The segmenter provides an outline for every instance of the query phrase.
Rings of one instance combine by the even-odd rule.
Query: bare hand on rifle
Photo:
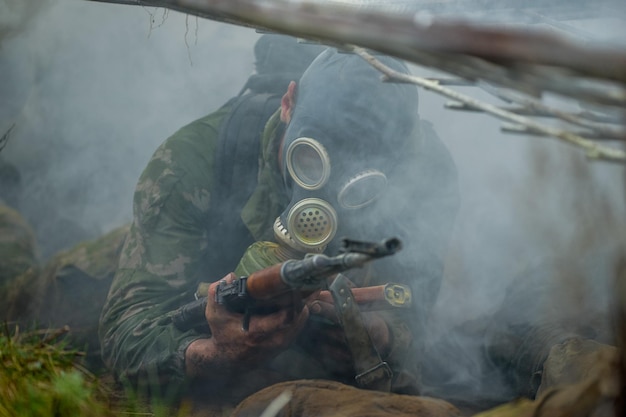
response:
[[[213,342],[222,354],[224,360],[235,361],[242,361],[249,363],[263,360],[279,352],[289,346],[303,327],[309,316],[309,308],[305,305],[296,305],[284,306],[271,313],[251,316],[247,330],[242,329],[243,314],[230,310],[225,306],[216,302],[215,292],[219,284],[219,281],[209,287],[205,316],[211,330]],[[236,279],[235,274],[231,273],[222,279],[229,283]]]

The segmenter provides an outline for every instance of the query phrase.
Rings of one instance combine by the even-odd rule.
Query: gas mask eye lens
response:
[[[386,188],[387,182],[387,178],[384,173],[377,170],[369,170],[360,173],[350,179],[341,189],[338,195],[338,202],[343,208],[350,209],[355,209],[365,207],[377,199],[383,193]]]
[[[320,143],[313,139],[303,137],[297,139],[289,145],[286,156],[287,168],[293,180],[301,187],[310,190],[314,190],[323,186],[327,181],[330,174],[330,160],[325,148]]]

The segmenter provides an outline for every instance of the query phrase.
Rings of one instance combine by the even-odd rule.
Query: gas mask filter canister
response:
[[[339,188],[328,183],[331,176],[331,161],[325,147],[317,140],[305,136],[292,141],[285,153],[287,173],[292,181],[292,202],[282,215],[277,218],[274,224],[274,233],[280,242],[299,252],[306,253],[318,253],[323,251],[336,234],[338,226],[338,214],[329,200],[335,201],[340,208],[349,210],[365,207],[377,199],[386,187],[387,181],[385,174],[375,169],[368,169],[346,177]]]

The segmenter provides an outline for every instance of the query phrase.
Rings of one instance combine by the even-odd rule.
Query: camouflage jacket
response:
[[[216,248],[209,248],[207,223],[211,201],[211,191],[214,185],[213,166],[219,126],[228,109],[222,108],[216,112],[185,126],[168,139],[157,149],[140,177],[135,191],[133,205],[133,222],[120,256],[119,265],[100,318],[100,336],[103,359],[119,376],[134,379],[145,377],[164,377],[177,384],[184,380],[184,351],[192,341],[206,336],[193,331],[180,332],[169,321],[168,314],[191,300],[198,282],[211,276],[210,266],[204,263],[210,251]]]
[[[199,282],[215,281],[222,277],[211,263],[227,248],[209,244],[211,235],[220,233],[220,219],[211,218],[212,207],[221,203],[213,200],[216,183],[214,165],[220,124],[229,112],[228,104],[216,112],[183,127],[158,148],[140,178],[134,196],[134,218],[121,255],[119,266],[100,319],[100,336],[104,361],[121,377],[136,382],[147,379],[183,387],[185,379],[184,352],[192,341],[209,336],[193,330],[182,332],[171,323],[171,315],[180,306],[192,300]],[[276,114],[267,124],[260,148],[261,162],[256,190],[240,212],[244,223],[255,239],[266,241],[274,220],[288,203],[277,163],[280,121]],[[280,355],[267,367],[281,376],[276,379],[268,378],[258,388],[281,380],[311,378],[338,379],[328,364],[311,354],[311,350],[296,346]],[[416,380],[410,353],[413,337],[407,316],[392,313],[387,315],[393,343],[388,360],[397,376],[396,381],[405,393]],[[389,275],[368,281],[367,286],[389,281]],[[435,290],[438,290],[441,270],[435,268]],[[221,392],[228,391],[224,384],[206,389]],[[447,239],[449,230],[436,230]],[[434,249],[424,252],[423,256],[432,257]]]

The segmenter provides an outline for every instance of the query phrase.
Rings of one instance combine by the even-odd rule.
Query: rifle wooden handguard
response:
[[[395,308],[408,308],[411,304],[411,293],[409,287],[399,284],[390,283],[384,285],[365,287],[356,287],[351,289],[355,301],[359,306],[362,311],[368,311],[383,310]],[[333,303],[333,299],[331,294],[327,289],[319,292],[316,296],[312,297],[312,300],[317,300],[328,303]]]
[[[291,288],[281,280],[280,269],[281,271],[282,264],[277,264],[270,267],[254,272],[248,276],[246,286],[247,292],[250,297],[256,300],[267,300],[272,299],[284,293],[291,291]]]

